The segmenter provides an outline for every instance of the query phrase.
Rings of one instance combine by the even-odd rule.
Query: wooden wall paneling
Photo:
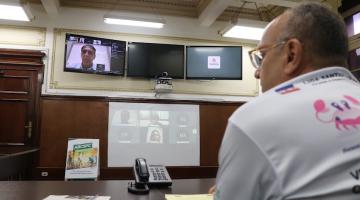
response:
[[[100,139],[100,166],[105,167],[107,164],[107,143],[108,109],[108,103],[104,101],[84,100],[50,99],[42,99],[42,112],[40,146],[40,154],[39,167],[65,167],[66,151],[68,138],[96,138]]]
[[[202,166],[198,167],[188,166],[183,166],[179,167],[166,167],[171,177],[175,179],[181,179],[202,178],[214,178],[216,175],[218,167],[216,166]],[[134,179],[133,172],[132,168],[128,167],[121,167],[117,168],[100,168],[100,180],[129,180]],[[65,171],[64,167],[35,167],[33,174],[34,174],[33,179],[44,180],[63,180]],[[41,172],[46,172],[49,174],[45,177],[41,176]]]
[[[222,139],[227,123],[228,119],[231,115],[241,104],[236,105],[232,104],[229,105],[225,104],[221,105],[217,104],[214,105],[209,104],[205,105],[201,105],[200,108],[200,150],[201,166],[218,166],[218,153],[221,143]]]
[[[196,104],[200,105],[200,167],[188,166],[168,167],[168,171],[173,178],[208,178],[215,177],[217,169],[217,162],[218,152],[222,138],[227,122],[228,118],[242,103],[225,103],[186,101],[162,101],[139,99],[120,99],[97,97],[43,96],[41,103],[41,126],[40,149],[39,163],[35,171],[35,178],[40,179],[63,179],[66,155],[67,138],[100,138],[100,179],[133,179],[132,169],[128,167],[110,168],[107,167],[107,147],[108,139],[107,135],[108,117],[108,109],[109,101],[140,103],[167,103]],[[49,173],[49,177],[41,177],[41,171],[45,171]]]
[[[177,167],[166,167],[172,179],[178,179],[200,178],[213,178],[216,176],[217,170],[217,166],[202,166],[198,167],[184,166],[181,166]],[[125,180],[134,179],[133,175],[133,171],[132,168],[124,167],[120,167],[122,168],[107,168],[101,169],[101,179],[104,180]]]

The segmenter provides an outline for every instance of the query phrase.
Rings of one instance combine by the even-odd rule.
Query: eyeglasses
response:
[[[267,47],[262,47],[251,50],[248,52],[253,66],[257,69],[259,69],[261,67],[263,59],[264,59],[264,51],[269,51],[269,50],[277,47],[286,43],[288,41],[281,41],[281,42],[271,45]]]

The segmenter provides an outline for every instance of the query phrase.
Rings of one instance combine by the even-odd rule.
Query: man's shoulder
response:
[[[288,88],[280,85],[261,95],[257,97],[251,101],[238,108],[229,119],[232,123],[241,124],[241,128],[245,130],[250,129],[252,130],[267,126],[271,127],[276,125],[281,121],[291,121],[295,119],[300,118],[307,115],[312,113],[313,102],[317,99],[319,94],[311,88],[309,89],[302,88],[294,89]],[[258,125],[261,124],[261,127]]]
[[[253,114],[260,112],[269,107],[271,107],[274,102],[277,102],[277,99],[280,98],[273,94],[269,93],[265,93],[247,102],[241,106],[233,113],[232,117],[240,117],[251,118],[256,117]],[[251,117],[249,115],[251,112]]]
[[[72,63],[67,66],[69,68],[73,68],[77,69],[81,68],[81,63]]]

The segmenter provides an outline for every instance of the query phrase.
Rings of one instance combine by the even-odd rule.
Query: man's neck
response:
[[[87,64],[87,65],[82,63],[81,66],[82,68],[87,69],[91,69],[92,67],[92,62],[91,64]]]

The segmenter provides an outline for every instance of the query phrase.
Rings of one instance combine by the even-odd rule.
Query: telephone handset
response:
[[[149,179],[149,174],[148,167],[144,158],[139,158],[135,160],[135,171],[134,169],[135,176],[135,180],[138,176],[139,181],[145,183],[147,183]]]

